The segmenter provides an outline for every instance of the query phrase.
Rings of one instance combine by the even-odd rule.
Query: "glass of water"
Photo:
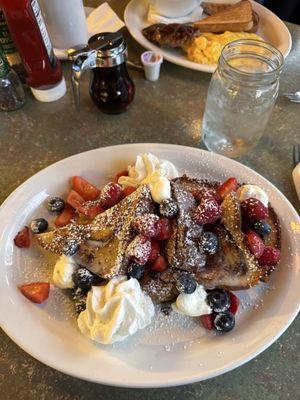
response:
[[[232,42],[225,46],[219,59],[218,66],[211,80],[208,92],[202,126],[202,139],[209,150],[234,158],[243,155],[257,144],[263,133],[278,95],[279,79],[283,64],[283,57],[281,52],[268,43],[257,40],[242,39]]]

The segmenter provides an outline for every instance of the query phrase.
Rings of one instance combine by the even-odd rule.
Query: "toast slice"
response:
[[[228,30],[233,32],[248,31],[253,28],[253,15],[252,6],[249,0],[243,0],[222,11],[218,12],[203,19],[193,24],[203,32],[220,33]]]

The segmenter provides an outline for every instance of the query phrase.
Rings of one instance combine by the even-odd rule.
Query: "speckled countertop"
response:
[[[140,72],[131,71],[136,85],[136,95],[134,103],[128,112],[118,116],[103,115],[93,106],[87,92],[88,74],[84,78],[82,88],[82,109],[80,113],[75,112],[68,78],[68,93],[62,100],[49,104],[37,103],[28,92],[26,105],[18,112],[0,114],[0,203],[18,186],[36,172],[56,161],[79,152],[103,146],[132,142],[162,142],[201,147],[201,120],[210,75],[181,68],[165,62],[162,68],[161,79],[155,83],[146,82]],[[295,400],[300,398],[299,372],[300,368],[299,338],[300,322],[299,317],[280,339],[261,355],[243,366],[222,376],[200,383],[170,389],[136,390],[113,388],[86,382],[67,376],[43,365],[25,353],[2,332],[0,342],[0,398],[4,400],[43,400],[81,400],[85,399],[102,400],[139,400],[180,400],[185,399],[256,400]],[[299,211],[299,204],[291,180],[292,158],[292,145],[300,141],[299,129],[300,123],[300,105],[291,103],[280,95],[265,134],[256,149],[240,160],[274,183],[287,197]],[[281,80],[280,93],[300,89],[300,26],[288,25],[293,37],[293,49],[287,60]],[[130,58],[138,60],[142,48],[128,36]],[[121,17],[127,0],[112,0],[111,4]],[[69,64],[64,64],[65,77],[69,78]],[[91,5],[101,3],[95,0],[87,2]]]

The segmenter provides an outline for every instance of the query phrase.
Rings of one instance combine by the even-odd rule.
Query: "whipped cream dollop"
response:
[[[265,207],[268,207],[269,200],[268,196],[264,190],[259,187],[260,186],[254,185],[249,184],[247,185],[242,185],[237,191],[237,195],[240,202],[241,202],[249,198],[254,198],[260,200]]]
[[[126,276],[113,277],[105,286],[93,286],[87,295],[86,310],[82,311],[77,320],[80,331],[86,336],[95,341],[104,344],[109,344],[123,340],[130,335],[136,333],[138,329],[143,329],[150,323],[154,313],[154,307],[151,300],[142,290],[137,279],[132,278],[128,280]]]
[[[182,293],[177,297],[176,302],[172,304],[173,310],[179,313],[189,316],[194,317],[206,314],[210,314],[213,310],[211,308],[206,302],[207,293],[202,285],[198,285],[195,291],[191,294]]]
[[[146,154],[137,155],[135,166],[128,166],[128,176],[123,176],[119,178],[118,183],[124,187],[130,186],[137,187],[142,184],[148,184],[150,188],[152,197],[154,202],[161,203],[162,201],[171,197],[171,189],[170,180],[171,180],[179,176],[178,172],[174,164],[166,160],[161,160],[151,153]]]
[[[72,276],[74,272],[78,267],[76,263],[72,258],[73,257],[68,257],[64,255],[62,255],[57,261],[54,268],[53,275],[53,281],[56,286],[63,289],[72,288],[74,287],[74,283],[72,277]]]

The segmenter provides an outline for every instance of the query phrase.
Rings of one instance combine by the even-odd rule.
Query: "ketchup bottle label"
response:
[[[56,64],[56,58],[54,54],[52,45],[45,23],[44,18],[43,18],[39,4],[37,0],[31,0],[31,6],[37,23],[39,27],[40,31],[45,47],[47,51],[50,62],[53,68]]]

